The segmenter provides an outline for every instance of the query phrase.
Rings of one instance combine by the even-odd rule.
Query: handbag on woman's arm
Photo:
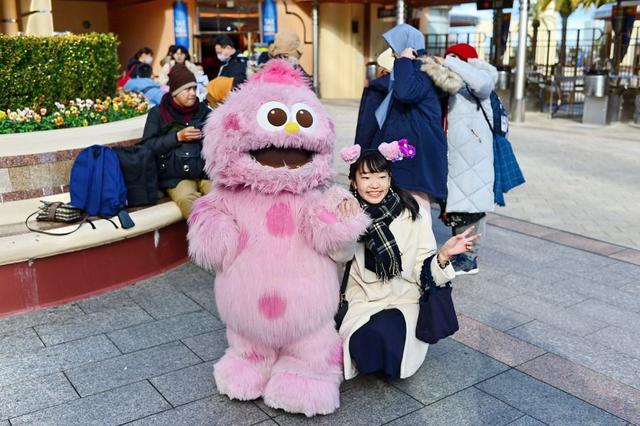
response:
[[[426,343],[433,344],[453,334],[458,331],[459,327],[451,293],[452,289],[449,281],[443,286],[437,286],[433,278],[431,271],[431,264],[433,255],[424,261],[420,277],[421,285],[423,289],[423,293],[419,300],[419,313],[416,328],[416,338]]]

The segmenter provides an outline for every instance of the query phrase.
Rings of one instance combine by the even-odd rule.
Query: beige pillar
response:
[[[0,33],[4,33],[10,35],[15,35],[19,32],[18,20],[18,16],[17,9],[16,0],[2,0],[0,3],[1,4],[0,11]]]
[[[53,35],[53,24],[51,0],[21,0],[22,22],[25,34],[43,36],[48,36]]]

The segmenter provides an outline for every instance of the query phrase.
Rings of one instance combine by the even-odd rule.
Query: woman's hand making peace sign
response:
[[[481,236],[480,234],[469,236],[476,228],[472,226],[462,233],[451,238],[443,244],[438,253],[440,259],[445,262],[449,261],[452,256],[471,250],[473,247],[473,241]]]

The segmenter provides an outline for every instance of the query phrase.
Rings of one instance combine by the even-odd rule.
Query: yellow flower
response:
[[[47,109],[45,108],[41,108],[40,111],[40,115],[46,115],[47,111]]]
[[[90,118],[95,118],[96,114],[92,112],[89,114]]]
[[[34,120],[36,123],[40,123],[41,121],[41,116],[39,114],[35,114],[34,119]]]
[[[88,121],[86,120],[85,119],[82,123],[83,126],[86,127],[89,125]]]
[[[118,104],[114,102],[112,109],[117,112],[119,109]]]
[[[57,126],[59,126],[63,124],[64,123],[64,119],[60,116],[59,116],[55,118],[54,123]]]
[[[107,117],[103,115],[102,117],[101,115],[101,121],[102,123],[106,123],[107,121]]]
[[[0,110],[0,120],[2,120],[6,118],[7,114],[3,111]]]
[[[78,114],[78,108],[74,106],[72,106],[71,109],[71,113],[76,114]]]
[[[18,118],[18,114],[15,112],[10,112],[9,115],[9,119],[13,121],[14,121]]]
[[[65,116],[68,117],[70,116],[70,111],[68,110],[67,109],[64,113]]]

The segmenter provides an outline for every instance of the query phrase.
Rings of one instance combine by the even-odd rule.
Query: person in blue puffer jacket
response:
[[[123,87],[125,91],[142,93],[149,101],[152,105],[159,105],[162,98],[165,92],[161,88],[151,77],[152,71],[151,66],[147,64],[140,64],[137,68],[137,77],[129,79],[129,81]]]

